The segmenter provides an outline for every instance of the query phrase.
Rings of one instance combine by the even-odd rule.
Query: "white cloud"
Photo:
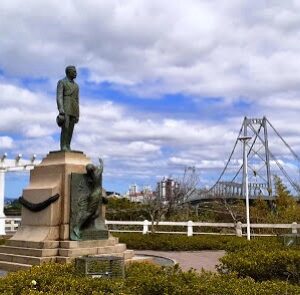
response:
[[[0,149],[8,149],[12,148],[13,144],[13,139],[11,137],[7,136],[0,136]]]
[[[194,166],[203,171],[214,171],[221,172],[232,149],[242,120],[237,117],[228,118],[221,123],[213,121],[209,123],[203,120],[191,120],[172,117],[171,113],[168,118],[151,117],[151,113],[141,113],[135,114],[132,110],[109,101],[97,101],[85,97],[82,102],[80,123],[75,127],[74,140],[72,144],[74,149],[83,151],[94,159],[101,156],[106,162],[106,172],[109,177],[116,175],[121,178],[128,177],[152,180],[158,175],[178,174],[186,166]],[[13,133],[22,135],[23,139],[12,141],[6,138],[2,144],[2,148],[9,148],[14,152],[23,152],[26,156],[35,153],[43,157],[49,150],[58,150],[59,129],[55,126],[56,106],[52,98],[48,96],[43,97],[43,109],[37,104],[27,104],[26,97],[18,102],[13,98],[24,92],[34,103],[40,94],[12,85],[4,84],[3,88],[15,89],[11,100],[6,102],[1,110],[3,119],[0,124],[2,132]],[[296,150],[300,150],[300,145],[297,116],[291,125],[287,127],[283,118],[273,122],[280,133],[284,134],[287,141],[295,146]],[[287,151],[277,138],[274,142],[272,135],[269,142],[271,151],[278,156],[280,160],[287,155]],[[238,147],[234,160],[240,159],[242,154],[241,147]],[[289,105],[278,106],[274,104],[273,109],[290,109]],[[235,163],[228,168],[231,172],[241,164]]]
[[[127,174],[143,177],[168,174],[171,166],[176,171],[183,165],[194,165],[204,170],[221,169],[231,150],[244,114],[257,117],[266,115],[295,151],[300,152],[299,110],[300,84],[300,19],[298,12],[300,5],[295,1],[256,2],[236,1],[214,1],[178,0],[171,4],[166,0],[141,0],[123,1],[119,0],[55,1],[28,0],[25,7],[20,0],[2,0],[0,5],[1,15],[0,70],[15,81],[0,79],[0,132],[9,136],[1,137],[0,147],[16,151],[23,150],[27,153],[45,154],[51,149],[58,149],[59,130],[55,124],[56,110],[54,95],[55,82],[61,77],[66,64],[75,64],[82,70],[87,70],[88,76],[78,77],[85,86],[98,87],[97,83],[106,82],[112,83],[115,89],[134,93],[143,97],[156,98],[162,95],[176,93],[188,94],[202,109],[202,101],[212,97],[225,99],[219,111],[220,117],[212,116],[210,122],[201,117],[194,119],[171,114],[159,116],[143,110],[131,108],[108,101],[105,97],[100,100],[92,99],[86,93],[81,99],[81,119],[75,130],[73,148],[83,150],[93,157],[104,156],[107,162],[108,174],[122,177]],[[19,78],[46,79],[46,85],[36,86],[37,90],[28,89],[19,82]],[[270,147],[277,156],[287,155],[285,148],[280,145],[279,141],[270,139]],[[248,103],[247,107],[239,107],[240,101]]]
[[[300,62],[299,53],[300,20],[297,12],[298,4],[294,1],[248,3],[244,1],[177,1],[172,5],[167,1],[156,0],[150,1],[76,1],[60,3],[56,1],[28,1],[26,10],[19,1],[3,0],[1,4],[2,16],[0,62],[4,70],[15,75],[41,77],[58,76],[65,64],[70,63],[89,69],[91,73],[90,80],[96,82],[107,81],[121,84],[142,95],[152,95],[181,92],[190,93],[200,96],[224,96],[228,98],[250,97],[254,99],[287,91],[299,91]]]
[[[55,112],[50,100],[45,94],[33,92],[21,86],[14,85],[10,83],[0,81],[0,131],[13,132],[20,134],[36,136],[40,134],[54,134],[55,118]],[[44,126],[42,128],[40,124]]]

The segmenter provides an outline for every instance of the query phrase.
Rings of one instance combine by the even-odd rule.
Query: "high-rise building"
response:
[[[130,186],[129,189],[128,193],[126,195],[127,199],[128,197],[130,201],[135,202],[139,202],[141,203],[149,201],[149,199],[153,198],[154,196],[154,194],[150,186],[147,186],[143,187],[141,191],[139,191],[138,185],[134,184]]]
[[[158,196],[161,200],[165,201],[169,201],[173,199],[175,195],[176,191],[179,187],[179,183],[174,180],[170,178],[164,178],[164,179],[157,183],[157,190]]]

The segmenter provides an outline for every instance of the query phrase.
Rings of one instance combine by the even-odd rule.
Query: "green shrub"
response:
[[[163,268],[149,264],[132,264],[127,267],[125,279],[112,280],[87,278],[76,274],[73,265],[46,264],[40,267],[35,266],[28,270],[11,273],[7,276],[0,279],[0,294],[5,295],[35,295],[39,294],[50,295],[135,295],[237,295],[280,295],[284,294],[295,295],[300,295],[300,286],[296,286],[282,282],[271,281],[257,282],[250,278],[239,279],[235,274],[221,275],[203,272],[199,273],[193,271],[185,272],[181,271],[178,266],[167,268]],[[36,280],[36,285],[32,285],[32,280]]]
[[[281,244],[276,237],[265,237],[253,239],[249,242],[244,238],[233,236],[222,236],[200,235],[189,237],[183,235],[165,234],[150,234],[144,235],[137,233],[114,233],[114,235],[119,237],[121,243],[126,243],[128,248],[139,250],[150,250],[173,251],[188,251],[211,250],[216,250],[237,251],[248,248],[267,247],[278,248],[282,247]]]
[[[220,272],[238,273],[238,275],[244,277],[249,276],[256,280],[260,281],[273,279],[288,280],[295,283],[300,283],[300,251],[291,249],[261,248],[251,248],[240,251],[229,253],[220,259],[221,263],[218,268]]]

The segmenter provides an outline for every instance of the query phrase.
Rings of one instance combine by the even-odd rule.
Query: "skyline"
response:
[[[9,1],[3,0],[0,5],[2,13],[0,30],[2,38],[0,49],[0,154],[7,152],[10,158],[21,152],[27,159],[34,153],[41,159],[48,151],[59,149],[59,129],[54,122],[57,114],[55,95],[57,81],[64,77],[64,67],[71,63],[77,66],[80,95],[81,118],[75,129],[72,149],[84,151],[95,163],[98,156],[103,157],[105,163],[104,183],[108,190],[125,192],[130,184],[153,185],[164,176],[179,176],[185,166],[195,166],[199,170],[201,185],[212,184],[222,170],[229,155],[244,117],[267,117],[296,152],[300,155],[300,130],[298,121],[300,106],[300,55],[298,38],[300,34],[299,2],[293,1],[251,2],[233,1],[178,1],[171,6],[165,1],[66,1],[62,3],[55,1],[27,1],[25,10],[21,1],[13,0]],[[9,174],[7,178],[7,194],[10,198],[25,186],[28,176]],[[270,145],[283,160],[289,155],[274,142]]]

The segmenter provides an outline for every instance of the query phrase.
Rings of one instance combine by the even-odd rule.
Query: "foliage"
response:
[[[297,203],[295,199],[291,195],[287,188],[282,182],[282,181],[279,177],[275,176],[274,178],[276,193],[275,206],[273,216],[273,220],[279,220],[282,222],[287,222],[287,223],[296,221],[300,221],[300,207]]]
[[[300,254],[299,250],[274,248],[267,247],[263,248],[255,247],[257,248],[251,248],[229,253],[220,259],[221,263],[219,267],[220,272],[238,273],[242,277],[247,277],[247,276],[260,281],[273,279],[288,280],[295,283],[300,283]]]
[[[265,200],[264,200],[260,198],[253,202],[253,205],[251,209],[250,210],[251,221],[257,223],[264,223],[270,213],[270,208]]]
[[[6,277],[0,279],[0,293],[4,295],[26,295],[30,294],[35,295],[39,294],[52,295],[101,295],[105,294],[126,295],[166,295],[170,294],[175,295],[252,295],[256,294],[273,295],[286,294],[293,295],[300,294],[300,287],[289,284],[274,281],[256,282],[250,278],[239,279],[235,274],[221,275],[204,272],[198,273],[193,271],[185,272],[181,271],[177,266],[169,268],[163,268],[149,264],[132,264],[127,267],[126,272],[126,279],[111,280],[103,279],[93,279],[81,276],[75,273],[73,265],[46,264],[40,267],[35,266],[28,270],[11,273]]]
[[[193,193],[198,179],[196,172],[192,170],[191,174],[184,174],[182,180],[176,180],[182,185],[174,191],[175,198],[170,202],[165,204],[149,195],[145,194],[145,203],[143,204],[132,202],[124,198],[119,199],[110,197],[107,207],[106,219],[111,220],[151,220],[153,225],[150,229],[153,231],[158,221],[164,220],[177,221],[185,221],[190,220],[194,221],[217,222],[246,222],[245,205],[244,200],[216,200],[208,202],[201,202],[197,207],[188,205],[179,205],[180,200],[184,199],[187,194]],[[300,222],[300,205],[297,201],[290,193],[279,177],[274,177],[274,182],[276,197],[272,203],[261,198],[250,202],[250,215],[252,223],[285,223]],[[256,233],[273,233],[271,234],[281,233],[281,230],[258,229]]]
[[[106,207],[106,219],[109,220],[124,220],[128,221],[135,220],[144,220],[149,218],[149,216],[146,211],[145,206],[145,205],[138,203],[132,202],[129,200],[125,198],[108,198],[108,203]]]
[[[274,179],[274,183],[276,196],[274,201],[271,203],[261,199],[255,201],[251,208],[250,214],[252,222],[261,223],[285,223],[300,222],[300,206],[297,201],[290,193],[287,188],[279,177],[275,176]]]
[[[150,250],[173,251],[188,251],[211,250],[224,250],[232,252],[251,247],[271,247],[282,248],[281,243],[274,237],[265,237],[253,239],[249,243],[246,239],[234,236],[222,236],[200,235],[189,237],[183,235],[165,234],[150,234],[144,235],[137,233],[114,233],[115,236],[119,237],[120,242],[126,243],[128,248],[139,250]]]
[[[22,206],[20,202],[19,203],[19,199],[15,199],[10,203],[6,205],[5,206],[4,211],[5,215],[10,216],[17,216],[21,215],[21,210]]]

